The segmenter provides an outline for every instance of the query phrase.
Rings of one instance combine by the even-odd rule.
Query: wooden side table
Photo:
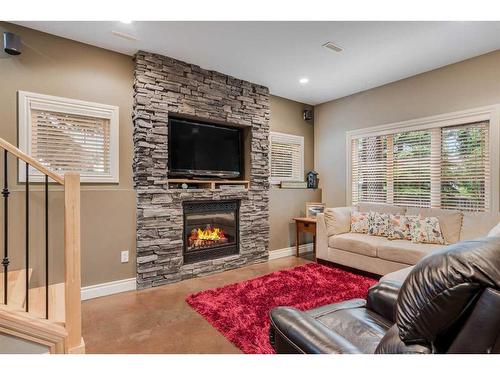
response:
[[[316,260],[316,218],[298,217],[294,218],[296,225],[296,256],[299,257],[299,241],[301,232],[307,233],[311,233],[313,236],[313,255]]]

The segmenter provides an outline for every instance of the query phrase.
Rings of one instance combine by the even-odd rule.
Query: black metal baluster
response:
[[[26,236],[25,240],[26,248],[26,272],[25,276],[26,290],[26,302],[25,304],[26,308],[26,312],[29,312],[29,165],[30,164],[26,163],[26,170],[25,189],[25,193],[26,198],[25,203],[26,213],[26,226],[25,230]]]
[[[2,194],[4,198],[4,257],[2,263],[4,270],[4,304],[7,305],[8,301],[8,268],[9,264],[8,251],[8,199],[9,195],[8,184],[8,154],[7,150],[4,150],[4,187],[2,191]]]
[[[49,317],[49,308],[48,304],[49,298],[49,258],[48,235],[48,181],[48,177],[49,176],[45,175],[45,282],[46,286],[45,295],[45,306],[46,312],[45,310],[46,319],[50,318]]]

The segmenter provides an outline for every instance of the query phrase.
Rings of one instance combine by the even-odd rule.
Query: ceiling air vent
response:
[[[343,48],[338,45],[337,45],[332,42],[328,42],[324,44],[323,43],[323,47],[327,48],[336,52],[342,52],[343,50]]]
[[[138,38],[132,35],[114,30],[110,32],[115,36],[126,40],[133,41],[138,41]]]

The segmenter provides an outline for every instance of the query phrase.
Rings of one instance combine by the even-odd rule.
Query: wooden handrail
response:
[[[48,176],[59,184],[64,185],[64,178],[60,175],[50,170],[38,161],[25,153],[2,138],[0,138],[0,147],[14,155],[19,159],[20,159],[27,163],[36,169],[40,172]]]
[[[65,273],[64,278],[65,298],[64,302],[65,308],[64,331],[56,329],[54,338],[45,334],[43,330],[51,324],[57,324],[47,320],[40,323],[41,339],[53,346],[51,350],[54,352],[85,353],[85,345],[81,333],[81,265],[80,244],[81,240],[80,227],[80,173],[70,172],[65,173],[64,177],[50,170],[36,160],[0,137],[0,147],[36,169],[64,187],[64,253]],[[20,336],[25,333],[20,331],[15,335]],[[30,192],[26,188],[26,198]],[[5,319],[5,311],[0,311]],[[36,323],[36,316],[31,317]],[[35,337],[33,333],[28,339]],[[29,310],[26,316],[30,317]],[[30,323],[35,328],[39,327]],[[11,327],[14,323],[9,323]],[[2,327],[0,323],[0,333]]]

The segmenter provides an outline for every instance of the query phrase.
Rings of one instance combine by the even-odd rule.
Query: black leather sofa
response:
[[[291,307],[277,307],[270,312],[270,341],[277,353],[367,353],[371,354],[398,353],[500,353],[500,237],[489,237],[455,244],[427,256],[417,263],[403,283],[381,281],[370,289],[366,300],[358,299],[323,306],[303,312]]]

